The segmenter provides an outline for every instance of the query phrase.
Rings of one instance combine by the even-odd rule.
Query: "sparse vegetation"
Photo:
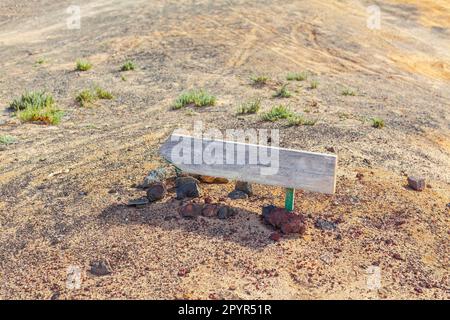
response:
[[[121,80],[123,81],[127,81],[127,78],[123,75],[121,75]]]
[[[384,127],[385,125],[385,123],[383,119],[379,118],[373,118],[371,119],[372,125],[372,127],[376,128],[380,128],[380,129]]]
[[[348,88],[346,88],[342,90],[341,94],[344,96],[356,96],[356,91],[354,89]]]
[[[286,119],[292,116],[293,116],[293,112],[287,107],[283,105],[280,105],[273,107],[267,112],[263,114],[262,115],[262,120],[265,121],[269,121],[274,122],[281,119]]]
[[[101,99],[110,100],[114,98],[114,97],[111,92],[110,92],[99,87],[95,87],[97,88],[95,90],[97,98]]]
[[[281,88],[277,90],[277,92],[272,96],[277,97],[286,98],[291,97],[292,94],[291,93],[287,88],[287,84],[283,84]]]
[[[85,107],[89,106],[92,103],[99,99],[104,99],[109,100],[114,98],[112,94],[108,91],[103,89],[100,87],[96,87],[95,90],[86,89],[79,92],[79,93],[76,97],[76,101],[81,105],[79,106]]]
[[[312,80],[310,83],[310,89],[316,89],[318,87],[319,83],[317,80]]]
[[[172,108],[175,109],[179,109],[186,106],[193,105],[197,107],[210,106],[215,105],[216,101],[216,97],[208,93],[204,90],[190,90],[192,91],[185,92],[180,95],[175,102]]]
[[[12,103],[10,104],[10,108],[17,112],[17,111],[24,110],[30,108],[36,108],[40,109],[52,106],[54,104],[54,100],[52,96],[43,91],[28,91],[22,94],[20,98],[14,99]]]
[[[238,107],[237,114],[253,114],[257,113],[260,109],[261,103],[261,99],[257,99],[249,101],[243,103]]]
[[[269,77],[265,75],[253,75],[255,76],[251,76],[250,79],[254,85],[265,85],[269,81]]]
[[[294,114],[287,118],[288,120],[288,125],[290,126],[309,125],[316,125],[314,124],[318,121],[316,120],[311,120],[305,119],[302,115],[296,114]]]
[[[308,76],[309,75],[305,72],[290,72],[289,74],[288,72],[286,79],[290,81],[294,80],[297,81],[303,81],[307,80]]]
[[[43,64],[45,61],[43,58],[38,58],[40,59],[37,59],[35,63],[39,65]]]
[[[87,71],[91,69],[92,68],[92,64],[89,62],[85,60],[77,60],[76,65],[75,71]]]
[[[128,60],[122,65],[121,70],[122,71],[129,71],[134,70],[136,69],[136,65],[133,61],[129,60]]]
[[[15,116],[23,122],[34,121],[40,121],[49,124],[56,124],[60,122],[63,112],[54,106],[54,101],[53,96],[42,91],[31,91],[29,92],[25,92],[20,98],[16,99],[10,104],[10,108],[15,111]]]
[[[0,135],[0,145],[8,145],[13,143],[17,140],[15,138],[9,135]]]
[[[28,108],[24,110],[17,112],[16,115],[22,122],[30,122],[35,121],[55,125],[59,123],[63,115],[62,111],[53,106],[49,107],[41,108]]]

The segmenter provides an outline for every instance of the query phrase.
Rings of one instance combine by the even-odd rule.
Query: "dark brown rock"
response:
[[[294,215],[290,217],[289,216],[288,220],[281,225],[281,230],[284,234],[295,233],[303,234],[306,230],[306,226],[303,219],[299,216],[298,215]]]
[[[425,179],[423,178],[413,177],[409,177],[407,178],[409,187],[417,191],[422,191],[425,189],[426,185]]]
[[[219,209],[217,205],[211,204],[207,204],[203,207],[202,211],[202,215],[206,217],[213,217],[217,216]]]
[[[147,199],[151,202],[152,202],[163,199],[167,192],[167,190],[165,184],[161,182],[155,182],[157,183],[152,183],[149,187],[147,191]]]
[[[293,233],[298,233],[303,234],[306,230],[306,224],[304,220],[303,216],[288,211],[283,208],[279,208],[272,206],[267,206],[263,208],[263,218],[264,222],[272,226],[277,229],[281,230],[284,234]]]
[[[195,218],[199,216],[202,212],[202,206],[198,204],[193,203],[189,203],[184,205],[179,209],[179,211],[180,215],[185,218]]]
[[[97,276],[103,276],[108,275],[112,273],[112,269],[110,263],[106,260],[101,260],[97,261],[93,261],[90,265],[91,266],[90,273]]]
[[[176,198],[179,200],[183,199],[187,197],[193,198],[195,197],[199,197],[201,193],[198,180],[192,177],[180,177],[175,180],[176,187],[176,194],[177,194]]]
[[[230,207],[226,206],[221,206],[218,211],[218,213],[217,215],[219,219],[227,219],[235,215],[236,214],[236,210]]]

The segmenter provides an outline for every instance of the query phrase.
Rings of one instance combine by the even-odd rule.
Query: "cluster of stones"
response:
[[[304,216],[270,205],[263,208],[262,213],[263,221],[275,229],[275,231],[270,238],[276,241],[280,239],[282,234],[304,234],[306,227]],[[200,216],[209,217],[216,217],[220,219],[227,219],[238,214],[236,209],[220,203],[212,203],[212,199],[206,196],[204,204],[199,202],[191,201],[180,206],[179,213],[183,218],[194,219]],[[213,184],[228,183],[228,179],[205,176],[196,176],[182,175],[177,177],[175,181],[176,199],[181,200],[197,198],[202,195],[202,191],[200,187],[200,182],[204,183]],[[138,206],[163,199],[167,193],[167,189],[164,182],[168,175],[165,169],[157,169],[151,171],[144,180],[140,187],[147,190],[147,197],[143,199],[134,200],[129,203],[132,205]],[[236,181],[234,190],[227,195],[231,199],[246,199],[253,195],[252,185],[248,182]]]

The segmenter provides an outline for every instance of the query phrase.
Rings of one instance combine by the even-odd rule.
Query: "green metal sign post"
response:
[[[285,203],[285,209],[288,211],[293,211],[294,209],[294,205],[295,189],[291,188],[286,188]]]

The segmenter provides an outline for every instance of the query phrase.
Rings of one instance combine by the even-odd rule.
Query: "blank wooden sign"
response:
[[[185,135],[172,134],[169,138],[160,148],[160,152],[164,158],[175,165],[183,171],[187,173],[211,176],[262,184],[279,186],[288,188],[299,189],[331,194],[335,191],[337,156],[333,155],[259,145],[220,140],[201,139]]]

